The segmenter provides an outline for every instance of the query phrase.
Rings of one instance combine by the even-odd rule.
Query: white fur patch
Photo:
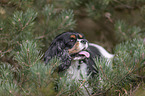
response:
[[[110,67],[112,70],[112,62],[114,55],[115,54],[111,54],[105,50],[102,46],[96,45],[98,44],[89,43],[89,46],[92,46],[97,48],[101,54],[102,56],[103,57],[107,59],[106,66]]]
[[[103,56],[104,57],[110,59],[114,57],[114,55],[107,52],[103,47],[96,44],[90,43],[89,42],[89,46],[92,46],[97,48]]]
[[[78,80],[82,80],[87,78],[87,65],[85,63],[79,64],[79,62],[77,59],[76,61],[72,61],[71,66],[70,66],[68,70],[67,68],[67,72],[69,76],[69,79],[74,79],[78,81]],[[78,67],[79,67],[79,68],[78,69]]]
[[[71,66],[70,66],[68,70],[67,68],[67,74],[68,78],[67,81],[68,79],[70,83],[72,80],[73,80],[78,83],[82,84],[84,85],[80,87],[82,92],[83,92],[83,96],[89,96],[89,94],[91,94],[92,92],[92,88],[89,88],[89,85],[87,81],[88,77],[88,73],[86,72],[88,72],[87,65],[84,63],[82,61],[80,65],[78,60],[74,60],[73,62],[72,60]],[[87,91],[88,89],[89,93],[88,95],[88,93]],[[85,83],[82,82],[86,81],[85,82]],[[87,89],[86,91],[86,87]]]
[[[81,41],[84,39],[77,39],[77,42],[79,42],[79,46],[80,50],[87,49],[88,47],[88,43],[86,41],[86,44],[81,43]]]

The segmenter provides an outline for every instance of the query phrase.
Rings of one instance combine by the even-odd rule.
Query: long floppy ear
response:
[[[63,63],[59,65],[58,68],[58,72],[60,72],[66,69],[68,69],[71,64],[71,58],[67,50],[65,50],[65,45],[63,41],[62,40],[56,41],[54,40],[48,49],[45,53],[44,60],[46,65],[54,56],[60,57],[62,62]]]
[[[65,46],[63,41],[61,40],[58,41],[54,40],[48,49],[45,53],[44,60],[46,65],[54,56],[55,56],[60,54],[64,48],[64,46]]]

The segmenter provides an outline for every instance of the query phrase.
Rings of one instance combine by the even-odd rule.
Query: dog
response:
[[[77,81],[82,80],[87,80],[89,74],[90,76],[90,73],[93,77],[93,74],[97,74],[98,72],[96,68],[95,69],[96,65],[94,59],[94,58],[98,57],[96,58],[104,57],[108,59],[108,61],[112,59],[114,55],[109,53],[102,47],[96,44],[90,43],[88,41],[82,33],[75,32],[69,31],[71,32],[65,32],[57,36],[52,42],[50,46],[46,52],[45,53],[44,59],[45,63],[46,64],[55,56],[59,58],[62,63],[58,66],[58,72],[66,71],[66,73],[68,76],[68,80],[73,80]],[[86,86],[88,86],[87,84]]]

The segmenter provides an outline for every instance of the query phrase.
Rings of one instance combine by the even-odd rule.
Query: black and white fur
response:
[[[86,40],[83,34],[75,32],[64,32],[56,37],[52,42],[52,43],[46,52],[44,58],[44,60],[46,64],[55,56],[57,56],[62,61],[62,65],[61,63],[58,68],[58,72],[65,71],[66,71],[67,77],[68,75],[68,80],[73,80],[77,81],[82,80],[87,80],[90,73],[93,74],[97,74],[97,70],[94,68],[95,64],[94,60],[92,60],[96,57],[102,57],[100,56],[107,58],[109,62],[115,56],[109,53],[102,47],[96,44],[90,43]],[[87,51],[83,54],[85,55],[81,54],[81,55],[78,53],[82,51]],[[86,53],[89,53],[89,57],[87,57],[87,55],[84,54]],[[112,66],[110,63],[106,63],[110,65],[105,65],[108,66]],[[87,84],[86,86],[88,86]],[[85,95],[85,92],[84,93]]]

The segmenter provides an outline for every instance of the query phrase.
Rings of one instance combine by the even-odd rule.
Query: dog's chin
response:
[[[72,59],[75,60],[81,60],[86,59],[90,57],[90,53],[86,51],[83,51],[83,50],[79,52],[71,55]]]

